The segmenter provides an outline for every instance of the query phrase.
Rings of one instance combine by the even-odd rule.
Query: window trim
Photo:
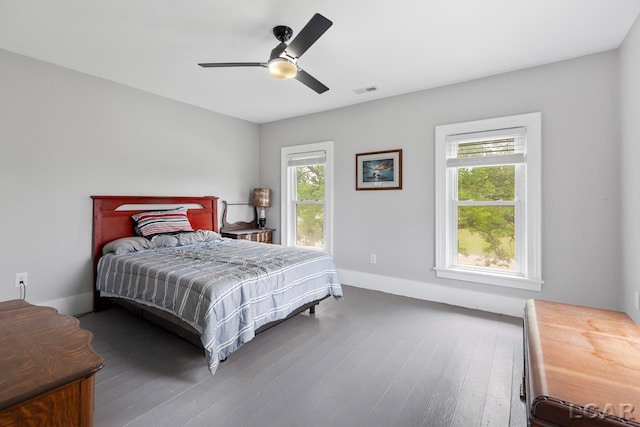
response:
[[[437,277],[529,290],[540,291],[542,287],[541,246],[541,112],[524,114],[436,126],[435,130],[435,216],[435,271]],[[526,177],[524,221],[516,221],[517,235],[524,235],[526,249],[522,247],[526,254],[523,259],[526,265],[522,266],[522,275],[508,272],[492,272],[471,267],[467,268],[454,265],[451,261],[452,241],[457,235],[457,226],[452,223],[451,211],[453,204],[450,200],[447,185],[447,140],[454,135],[496,131],[519,127],[526,127],[525,163],[526,167]]]
[[[325,180],[324,221],[323,232],[324,246],[323,250],[331,255],[333,254],[333,192],[334,156],[333,141],[322,142],[283,147],[281,149],[281,243],[286,246],[296,246],[295,241],[295,221],[291,220],[295,217],[295,206],[293,190],[296,185],[292,185],[291,180],[295,183],[295,179],[289,169],[288,162],[288,157],[295,154],[310,153],[321,151],[325,151]]]

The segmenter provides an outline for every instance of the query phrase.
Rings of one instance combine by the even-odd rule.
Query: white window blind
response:
[[[525,162],[525,142],[526,128],[521,127],[517,128],[504,129],[446,136],[447,152],[447,160],[446,164],[448,168],[468,167],[492,165],[518,164]]]
[[[319,151],[306,152],[290,154],[287,157],[287,164],[289,167],[302,166],[322,164],[326,164],[326,152],[323,150]]]

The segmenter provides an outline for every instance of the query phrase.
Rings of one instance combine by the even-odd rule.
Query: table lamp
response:
[[[253,193],[253,206],[258,208],[258,227],[262,229],[266,227],[266,219],[265,208],[266,208],[271,206],[271,190],[267,188],[254,188]]]

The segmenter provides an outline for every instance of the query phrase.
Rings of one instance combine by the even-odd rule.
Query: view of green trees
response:
[[[486,267],[510,269],[515,257],[515,214],[513,206],[458,206],[458,252],[464,256],[474,256]],[[464,168],[458,168],[458,201],[513,201],[515,196],[515,166],[510,165]]]
[[[318,247],[324,247],[323,235],[324,213],[324,204],[298,204],[296,213],[297,217],[296,244],[305,246]],[[323,201],[325,196],[325,169],[323,164],[318,165],[300,166],[296,168],[297,201]]]

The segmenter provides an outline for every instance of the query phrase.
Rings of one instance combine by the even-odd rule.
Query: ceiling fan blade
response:
[[[309,74],[301,69],[299,69],[295,78],[299,81],[307,86],[319,94],[326,92],[329,88]]]
[[[287,48],[287,44],[283,42],[282,42],[271,51],[270,60],[271,60],[280,56],[285,49]]]
[[[254,67],[258,66],[265,67],[269,66],[265,63],[255,62],[234,62],[230,63],[199,63],[198,65],[202,67]]]
[[[320,36],[330,28],[333,22],[321,15],[316,13],[302,29],[286,49],[287,54],[295,58],[299,58],[307,49],[317,41]]]

